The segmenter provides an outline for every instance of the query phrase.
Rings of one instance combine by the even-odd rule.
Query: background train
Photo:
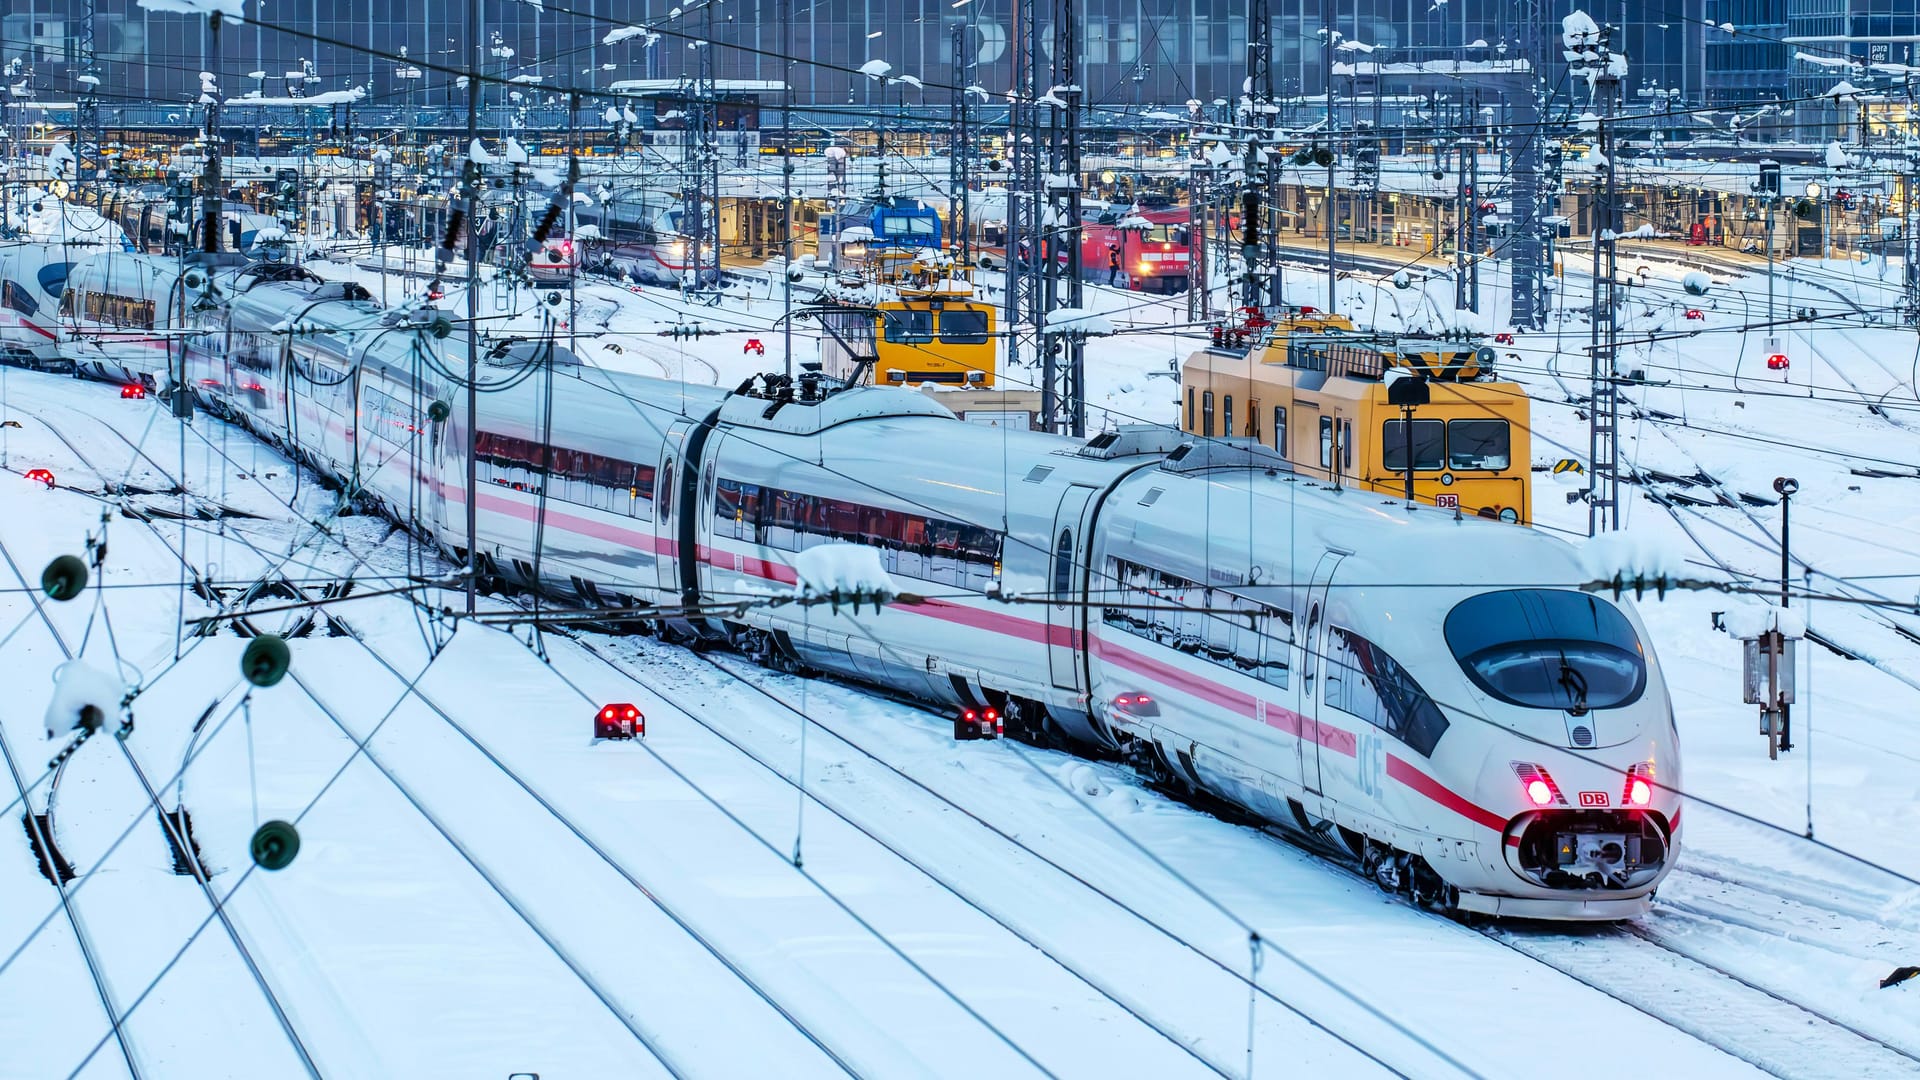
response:
[[[1189,284],[1190,244],[1190,211],[1185,207],[1148,210],[1110,209],[1081,225],[1082,276],[1099,283],[1110,283],[1136,291],[1167,293],[1185,292]],[[1119,265],[1117,277],[1109,272],[1116,257]]]
[[[1302,309],[1269,322],[1264,316],[1245,317],[1216,331],[1212,346],[1192,354],[1181,367],[1181,429],[1196,435],[1246,437],[1277,450],[1298,473],[1337,484],[1395,495],[1405,494],[1410,434],[1415,498],[1422,502],[1508,523],[1532,523],[1530,398],[1521,386],[1495,378],[1492,350],[1471,339],[1359,333],[1346,318]],[[1425,402],[1408,410],[1392,403],[1391,380],[1402,375],[1424,380]]]
[[[945,230],[937,211],[919,200],[903,197],[886,197],[850,202],[836,212],[822,215],[819,222],[818,264],[841,272],[859,272],[884,253],[896,253],[910,259],[922,250],[940,250]]]
[[[694,269],[692,249],[682,228],[686,210],[677,199],[646,188],[632,188],[609,192],[592,204],[579,204],[575,209],[575,231],[572,239],[582,245],[585,268],[626,276],[639,282],[679,286]],[[713,284],[712,267],[702,267],[700,284]]]
[[[243,423],[378,501],[388,513],[465,559],[464,504],[477,508],[476,556],[486,576],[607,606],[683,605],[794,581],[793,553],[829,541],[871,546],[903,588],[930,598],[862,614],[787,607],[726,616],[664,615],[658,629],[672,637],[727,640],[772,666],[830,671],[954,709],[995,712],[1016,735],[1119,755],[1165,785],[1203,790],[1357,862],[1385,886],[1461,911],[1548,918],[1613,919],[1641,913],[1673,860],[1680,814],[1678,749],[1660,665],[1633,610],[1567,586],[1586,577],[1569,545],[1532,531],[1385,502],[1310,478],[1252,439],[1192,438],[1167,427],[1124,428],[1085,441],[964,424],[926,395],[874,386],[831,393],[820,376],[754,380],[731,393],[583,367],[551,340],[487,341],[477,431],[466,431],[457,374],[442,358],[465,348],[431,310],[396,320],[350,288],[259,276],[232,284],[228,309],[202,312],[186,351],[190,382],[207,408]],[[1433,550],[1473,549],[1474,560],[1432,560]],[[323,332],[288,334],[290,316]],[[478,486],[464,483],[470,441]]]

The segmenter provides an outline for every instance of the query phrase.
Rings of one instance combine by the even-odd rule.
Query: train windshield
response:
[[[885,214],[880,216],[880,230],[883,235],[889,237],[907,237],[911,236],[930,237],[935,235],[937,228],[935,220],[929,216],[919,216],[904,214]]]
[[[1632,626],[1618,608],[1597,597],[1569,590],[1524,589],[1481,594],[1458,603],[1445,619],[1444,636],[1454,656],[1477,686],[1502,701],[1527,708],[1562,709],[1578,714],[1593,709],[1625,707],[1639,698],[1647,683],[1644,651]]]
[[[1186,245],[1188,241],[1188,229],[1184,226],[1163,225],[1154,225],[1144,233],[1144,238],[1147,242],[1168,243],[1180,245]]]
[[[1456,470],[1504,470],[1511,467],[1511,437],[1509,421],[1496,419],[1450,420],[1448,424],[1449,468]]]

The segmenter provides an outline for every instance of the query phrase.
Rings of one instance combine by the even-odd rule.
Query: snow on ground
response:
[[[355,600],[332,609],[359,637],[296,638],[292,680],[247,694],[238,677],[239,636],[177,637],[180,622],[217,609],[179,587],[179,552],[221,586],[243,586],[277,563],[296,581],[356,573],[366,591],[442,566],[368,518],[340,517],[328,538],[308,526],[335,498],[251,438],[201,417],[188,429],[104,387],[0,369],[0,467],[53,469],[59,491],[0,475],[0,540],[14,564],[0,590],[0,656],[17,678],[0,726],[23,781],[41,779],[52,750],[42,723],[61,649],[28,600],[41,566],[107,528],[106,570],[77,602],[43,605],[68,648],[140,686],[131,737],[87,742],[61,775],[55,833],[80,876],[69,896],[145,1076],[296,1075],[301,1062],[236,946],[191,878],[175,876],[157,818],[121,749],[138,761],[169,809],[183,800],[239,938],[323,1075],[983,1074],[1244,1075],[1249,1063],[1249,925],[1267,941],[1252,997],[1252,1064],[1259,1075],[1451,1074],[1447,1057],[1484,1076],[1536,1072],[1537,1046],[1514,1032],[1515,1014],[1608,1032],[1678,1075],[1743,1075],[1746,1065],[1466,929],[1412,909],[1273,839],[1166,801],[1115,769],[1010,744],[953,744],[942,719],[844,687],[737,668],[740,680],[648,639],[544,639],[545,660],[507,631],[435,620],[396,598]],[[1647,931],[1900,1045],[1920,1048],[1910,993],[1873,984],[1920,949],[1920,891],[1804,841],[1803,834],[1920,876],[1912,730],[1920,652],[1870,607],[1795,600],[1809,627],[1881,667],[1803,643],[1797,750],[1772,762],[1738,693],[1739,646],[1711,627],[1713,612],[1764,601],[1701,591],[1639,601],[1678,708],[1691,803],[1682,861]],[[1920,459],[1914,333],[1878,326],[1780,332],[1791,369],[1764,368],[1764,281],[1717,276],[1706,298],[1682,290],[1683,269],[1651,256],[1622,308],[1627,350],[1623,458],[1662,475],[1656,490],[1738,505],[1663,507],[1624,487],[1622,519],[1637,549],[1772,581],[1778,508],[1740,501],[1771,496],[1774,475],[1797,476],[1793,552],[1812,567],[1814,593],[1912,597],[1920,582],[1913,489]],[[667,289],[590,284],[551,306],[542,291],[483,286],[481,309],[500,326],[536,334],[550,321],[591,363],[719,386],[782,363],[778,280],[732,285],[714,304]],[[24,829],[9,827],[0,849],[0,1076],[123,1075],[125,1067],[57,894],[34,869]],[[1187,302],[1089,286],[1085,308],[1117,331],[1087,344],[1093,424],[1172,420],[1173,366],[1201,339],[1181,332]],[[1586,279],[1571,272],[1556,295],[1556,326],[1503,348],[1502,371],[1535,393],[1535,465],[1585,455]],[[1340,282],[1339,307],[1364,325],[1430,327],[1453,322],[1451,281],[1432,278],[1408,290],[1358,272]],[[1845,308],[1823,285],[1880,312],[1898,284],[1874,266],[1834,261],[1777,278],[1777,310]],[[199,507],[230,507],[256,518],[159,520],[155,531],[83,492],[122,480],[164,494],[179,470]],[[249,870],[248,835],[270,817],[297,821],[304,844],[287,871]],[[634,701],[649,715],[645,744],[590,744],[587,720],[603,701]],[[1539,527],[1584,536],[1587,510],[1543,472],[1536,485]],[[395,302],[427,280],[326,264]],[[1325,307],[1324,273],[1290,272],[1289,299]],[[1502,326],[1504,275],[1496,264],[1483,280],[1484,324]],[[1561,1071],[1599,1076],[1612,1057],[1561,1055]],[[1823,1046],[1811,1039],[1789,1071],[1819,1075]],[[754,687],[798,705],[817,725],[803,742],[799,719]],[[147,510],[180,506],[173,495],[128,495]],[[697,321],[701,339],[660,336]]]

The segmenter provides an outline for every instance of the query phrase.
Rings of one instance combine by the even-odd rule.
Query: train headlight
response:
[[[1526,783],[1526,792],[1530,800],[1537,806],[1547,806],[1552,800],[1552,792],[1550,787],[1544,780],[1536,779]]]
[[[1644,807],[1650,804],[1651,798],[1651,788],[1647,781],[1635,777],[1629,785],[1629,801],[1631,805]]]
[[[1512,508],[1504,508],[1499,511],[1498,518],[1501,521],[1507,523],[1517,523],[1517,511]]]

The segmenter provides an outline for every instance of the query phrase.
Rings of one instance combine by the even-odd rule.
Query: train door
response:
[[[694,558],[695,552],[678,550],[679,516],[683,510],[677,497],[680,479],[677,470],[688,431],[692,425],[685,421],[673,423],[664,438],[656,478],[654,526],[657,583],[663,603],[671,604],[680,600],[682,591],[680,563],[683,558]]]
[[[1322,556],[1312,576],[1305,606],[1304,632],[1299,635],[1300,652],[1298,660],[1302,688],[1298,699],[1301,719],[1299,745],[1301,783],[1309,792],[1320,793],[1320,746],[1318,720],[1324,675],[1325,636],[1328,590],[1334,571],[1347,552],[1330,550]]]
[[[1072,484],[1062,496],[1053,526],[1048,588],[1049,593],[1047,639],[1052,684],[1058,689],[1080,693],[1087,687],[1084,652],[1086,608],[1080,601],[1086,576],[1085,560],[1089,555],[1085,526],[1094,487]]]

